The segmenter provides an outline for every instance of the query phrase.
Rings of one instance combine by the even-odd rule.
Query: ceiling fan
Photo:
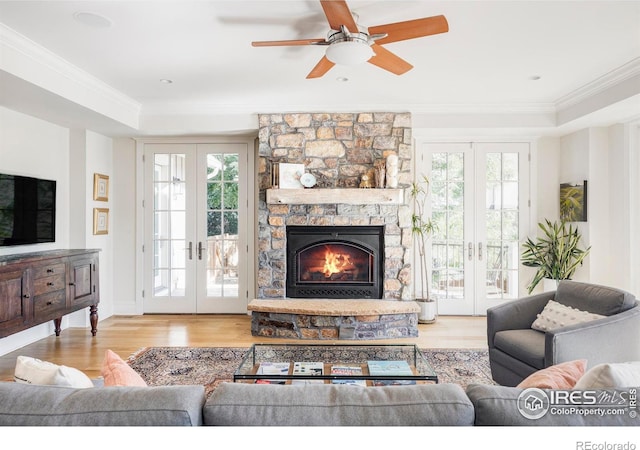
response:
[[[412,69],[412,65],[388,50],[381,46],[384,44],[448,32],[448,23],[446,18],[442,15],[370,27],[366,28],[357,24],[357,17],[350,10],[346,2],[341,0],[320,0],[323,10],[331,28],[326,38],[272,41],[255,41],[251,43],[253,47],[276,46],[326,45],[326,54],[311,71],[306,78],[318,78],[323,76],[336,64],[350,65],[367,61],[372,64],[397,75],[401,75]]]

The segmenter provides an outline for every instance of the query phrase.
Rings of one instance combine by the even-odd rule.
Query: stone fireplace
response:
[[[410,206],[404,191],[412,182],[411,164],[412,152],[411,117],[409,113],[380,112],[376,113],[313,113],[263,114],[259,116],[259,192],[258,227],[258,299],[283,299],[291,297],[291,292],[300,297],[312,297],[303,293],[305,284],[319,284],[304,279],[300,273],[288,274],[297,278],[299,286],[292,290],[287,284],[287,274],[293,270],[291,256],[287,254],[287,243],[296,227],[323,228],[341,231],[343,227],[379,229],[381,249],[373,271],[368,274],[366,283],[359,279],[344,282],[349,289],[313,297],[340,298],[375,298],[387,300],[411,300],[411,255]],[[311,189],[272,189],[272,170],[275,163],[296,163],[305,165],[305,171],[313,174],[319,182]],[[398,156],[398,189],[358,189],[363,175],[370,175],[377,161],[385,160],[391,153]],[[369,278],[374,278],[377,285],[366,292],[352,287],[358,284],[371,284]],[[367,251],[360,247],[357,252],[362,259]],[[329,280],[328,286],[339,284],[339,280]],[[316,258],[309,247],[307,257]]]

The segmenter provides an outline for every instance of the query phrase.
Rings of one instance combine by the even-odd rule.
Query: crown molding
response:
[[[35,42],[31,40],[0,22],[0,47],[3,52],[3,58],[0,62],[0,70],[4,70],[49,91],[67,98],[108,117],[121,121],[130,126],[137,126],[138,117],[142,108],[141,104]],[[49,75],[55,75],[54,81],[50,81]]]
[[[605,74],[598,78],[558,99],[555,103],[556,110],[560,111],[576,105],[604,92],[636,76],[640,75],[640,58],[635,58],[627,63]]]

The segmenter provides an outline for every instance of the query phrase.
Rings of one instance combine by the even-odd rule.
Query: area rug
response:
[[[204,385],[208,397],[221,382],[233,381],[233,374],[240,364],[248,349],[239,347],[216,347],[202,348],[180,347],[147,347],[130,356],[127,362],[150,386],[171,385]],[[470,384],[478,383],[485,384],[495,384],[491,379],[487,350],[449,349],[421,349],[422,353],[438,375],[439,383],[457,383],[464,389]],[[341,356],[347,363],[350,356],[346,354]],[[363,355],[355,355],[352,357],[360,357]]]

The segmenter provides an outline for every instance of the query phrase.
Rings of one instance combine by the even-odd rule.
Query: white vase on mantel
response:
[[[554,291],[557,290],[557,287],[559,280],[544,278],[543,281],[543,288],[544,292]]]

